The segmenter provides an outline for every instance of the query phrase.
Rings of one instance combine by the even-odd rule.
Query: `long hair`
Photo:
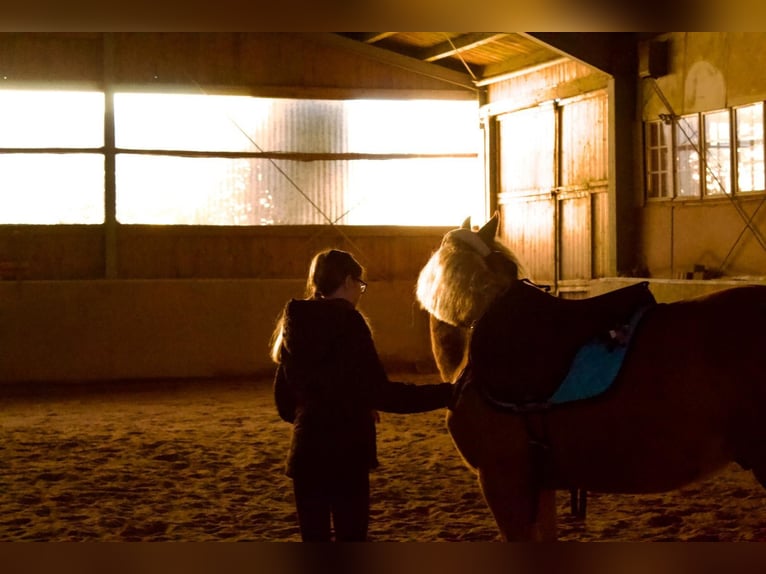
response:
[[[349,276],[355,279],[361,279],[364,272],[364,269],[351,254],[345,251],[334,249],[327,249],[317,253],[311,260],[305,290],[305,299],[319,299],[329,296],[337,290]],[[284,309],[277,320],[276,326],[270,340],[270,358],[276,363],[280,363],[280,351],[282,344],[284,321]]]
[[[306,285],[306,298],[320,298],[329,296],[338,289],[348,276],[361,280],[364,269],[354,258],[351,254],[345,251],[334,249],[327,249],[316,254],[311,262]]]
[[[448,233],[444,238],[440,247],[430,258],[419,274],[416,291],[416,296],[423,308],[440,321],[456,326],[467,327],[480,318],[495,299],[507,289],[513,280],[518,279],[520,266],[514,255],[504,246],[495,240],[491,248],[487,246],[488,255],[479,252],[459,234]]]

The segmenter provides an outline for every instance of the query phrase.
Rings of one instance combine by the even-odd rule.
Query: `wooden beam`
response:
[[[491,43],[509,35],[508,33],[469,33],[457,37],[421,51],[418,58],[428,62],[435,61],[452,56],[461,51],[467,50]]]
[[[396,32],[366,32],[368,33],[363,33],[359,36],[359,40],[365,43],[369,44],[373,44],[396,34]]]
[[[402,69],[469,90],[475,92],[479,91],[470,75],[407,56],[383,49],[333,33],[313,33],[307,35],[334,47],[372,59],[381,63]]]
[[[556,52],[550,52],[537,52],[530,56],[525,56],[514,58],[495,64],[488,65],[483,68],[481,78],[477,83],[478,86],[484,86],[518,76],[528,74],[569,60],[571,59],[562,57]]]
[[[587,65],[613,75],[620,73],[622,69],[626,67],[623,55],[634,51],[637,43],[634,33],[586,32],[572,32],[568,33],[552,32],[521,33],[530,39],[562,54],[577,60]]]

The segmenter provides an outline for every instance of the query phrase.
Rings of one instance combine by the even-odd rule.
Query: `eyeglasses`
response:
[[[355,278],[355,279],[360,285],[360,289],[361,293],[365,293],[368,284],[364,281],[358,278]]]

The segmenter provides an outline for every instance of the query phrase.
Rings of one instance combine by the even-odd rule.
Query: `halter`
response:
[[[474,249],[483,257],[487,257],[491,252],[490,247],[474,232],[468,229],[463,228],[459,228],[451,231],[446,234],[443,240],[443,242],[449,238],[453,238],[465,243]]]

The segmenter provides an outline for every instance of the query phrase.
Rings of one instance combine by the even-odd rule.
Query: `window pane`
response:
[[[269,182],[258,181],[258,173],[252,173],[250,160],[213,158],[197,159],[156,156],[136,156],[121,154],[116,157],[117,205],[117,219],[122,223],[169,224],[206,224],[243,225],[263,223],[260,217],[268,217],[268,213],[261,214],[255,207],[261,200],[268,202],[271,192]],[[254,178],[260,185],[253,185]]]
[[[346,151],[357,153],[398,153],[421,154],[457,153],[475,153],[479,142],[478,105],[476,101],[448,101],[436,100],[402,101],[354,100],[343,103],[347,111],[348,138]]]
[[[696,114],[681,117],[676,124],[676,167],[677,171],[676,184],[676,193],[678,197],[700,197],[700,190],[699,119]]]
[[[104,95],[100,92],[30,91],[22,90],[0,90],[0,147],[15,148],[34,148],[53,147],[86,148],[102,147],[104,143]]]
[[[483,194],[466,192],[482,188],[478,161],[471,159],[419,159],[297,162],[280,160],[278,169],[271,161],[260,159],[200,159],[122,155],[117,157],[117,219],[123,223],[210,225],[283,225],[328,224],[371,225],[384,224],[407,225],[451,225],[480,210]]]
[[[0,224],[73,224],[78,223],[93,224],[104,223],[104,157],[99,154],[30,154],[0,154]]]
[[[254,134],[269,118],[271,104],[266,100],[241,96],[226,96],[117,93],[115,97],[115,143],[119,148],[166,150],[215,151],[234,151],[247,152],[258,151],[251,138]]]
[[[737,189],[742,192],[764,190],[764,160],[763,103],[752,105],[735,109],[737,138]]]
[[[121,148],[139,149],[248,152],[262,151],[304,153],[470,153],[476,152],[478,125],[478,105],[475,101],[302,100],[256,98],[241,96],[225,96],[123,93],[115,95],[116,145]]]
[[[475,190],[482,191],[482,177],[479,163],[472,159],[406,159],[402,160],[351,162],[349,166],[349,184],[345,194],[346,213],[341,223],[352,225],[381,225],[394,223],[398,225],[455,225],[468,215],[483,212],[483,193],[470,193]]]
[[[659,121],[654,121],[646,123],[645,132],[646,147],[645,151],[646,173],[645,179],[647,188],[646,192],[648,198],[658,198],[671,197],[672,193],[671,148],[671,126]]]
[[[731,169],[730,165],[731,153],[730,126],[729,112],[725,110],[704,115],[705,138],[705,155],[706,165],[705,190],[707,195],[720,195],[731,192]]]

